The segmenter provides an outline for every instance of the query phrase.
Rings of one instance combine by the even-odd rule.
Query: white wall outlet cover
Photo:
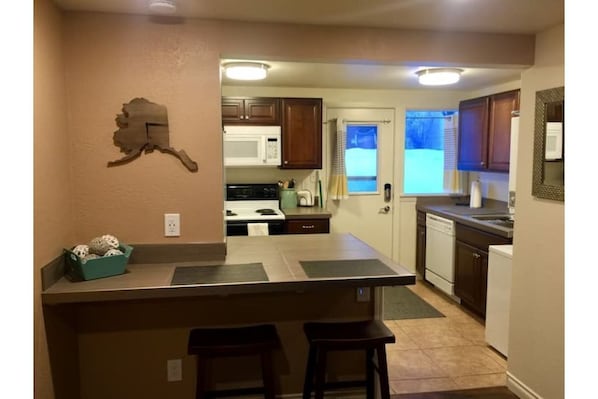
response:
[[[165,213],[164,216],[164,235],[168,237],[176,236],[180,236],[180,214],[176,213]]]
[[[174,381],[181,381],[182,379],[182,360],[180,359],[169,359],[171,360],[167,360],[167,379],[169,382]]]

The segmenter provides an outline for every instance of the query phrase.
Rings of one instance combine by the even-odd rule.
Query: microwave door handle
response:
[[[261,142],[262,156],[262,163],[265,164],[266,164],[267,160],[267,139],[265,136],[261,136],[260,138]]]

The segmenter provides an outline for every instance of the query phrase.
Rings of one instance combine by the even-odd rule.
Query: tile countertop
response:
[[[124,274],[95,280],[72,282],[66,277],[62,277],[55,283],[42,292],[42,302],[48,305],[87,302],[189,297],[193,296],[280,292],[290,292],[329,288],[406,285],[415,284],[415,275],[350,234],[312,234],[306,235],[252,236],[227,237],[227,255],[225,261],[212,261],[148,264],[129,264]],[[238,265],[247,263],[262,263],[269,281],[221,283],[209,284],[171,285],[176,266]],[[365,272],[350,276],[321,278],[309,278],[299,262],[303,261],[346,260],[353,259],[377,259],[397,274],[369,275]]]
[[[456,205],[454,200],[448,198],[431,202],[424,201],[420,203],[419,198],[416,207],[417,210],[447,218],[459,223],[487,232],[507,238],[513,238],[513,229],[496,225],[491,223],[475,219],[470,216],[479,215],[508,215],[508,208],[506,202],[489,199],[483,199],[482,208],[471,208],[465,205]]]
[[[287,219],[328,219],[332,217],[331,213],[324,208],[314,206],[312,207],[302,207],[281,209],[285,215]]]

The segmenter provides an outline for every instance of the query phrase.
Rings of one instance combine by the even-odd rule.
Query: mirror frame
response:
[[[564,201],[564,184],[560,186],[554,185],[549,185],[544,183],[544,176],[546,121],[546,104],[551,103],[564,101],[564,86],[536,92],[535,117],[534,149],[533,168],[532,195],[536,197],[546,199],[558,201]]]

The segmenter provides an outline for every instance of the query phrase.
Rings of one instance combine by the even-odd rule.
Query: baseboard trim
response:
[[[542,397],[535,392],[533,390],[518,379],[511,373],[507,370],[507,388],[521,399],[542,399]]]

